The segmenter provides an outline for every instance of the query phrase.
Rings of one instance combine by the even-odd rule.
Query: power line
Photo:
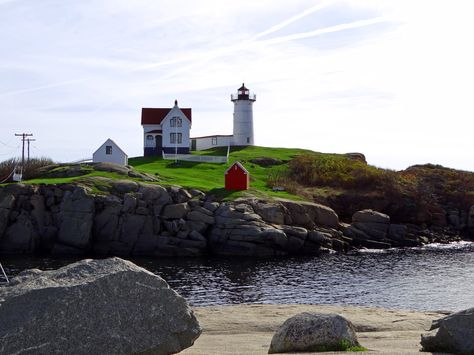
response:
[[[14,148],[14,147],[9,144],[6,143],[2,141],[0,141],[0,144],[4,145],[5,147]]]
[[[7,152],[3,153],[0,153],[0,155],[11,155],[11,153],[12,151],[20,148],[20,145],[15,146],[17,147],[10,147],[10,149],[8,150],[4,150]]]

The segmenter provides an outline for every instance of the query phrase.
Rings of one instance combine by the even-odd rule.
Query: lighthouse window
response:
[[[212,145],[217,145],[217,137],[212,137]]]

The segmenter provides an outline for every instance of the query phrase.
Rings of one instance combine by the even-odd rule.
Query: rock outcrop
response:
[[[443,352],[459,354],[474,354],[474,308],[470,308],[450,315],[444,318],[434,321],[431,328],[431,332],[421,336],[422,351],[435,352]]]
[[[351,224],[341,224],[341,228],[345,236],[352,239],[352,245],[356,247],[362,247],[374,249],[385,249],[393,247],[411,247],[420,246],[429,242],[444,242],[460,240],[459,236],[451,236],[444,232],[438,234],[421,227],[413,225],[395,224],[391,224],[389,215],[368,209],[356,212],[353,216]]]
[[[351,322],[339,315],[335,314],[311,313],[305,312],[296,315],[286,320],[275,333],[272,339],[268,353],[275,353],[321,351],[343,351],[350,347],[360,346],[355,331],[354,327]]]
[[[436,233],[421,226],[397,224],[390,223],[390,216],[371,210],[359,211],[355,213],[351,224],[340,223],[337,213],[329,207],[314,203],[275,199],[243,198],[228,202],[216,202],[198,190],[188,190],[175,186],[166,187],[127,180],[109,180],[101,177],[95,184],[100,193],[93,193],[90,187],[80,184],[32,185],[13,184],[0,188],[0,253],[25,254],[41,253],[46,254],[65,255],[166,256],[197,256],[209,254],[229,255],[266,256],[297,254],[316,255],[332,251],[345,252],[355,248],[381,248],[417,246],[430,242],[443,242],[459,240],[459,235],[442,232]],[[474,222],[466,224],[474,229]]]
[[[285,200],[267,201],[261,201],[257,199],[240,199],[235,201],[223,203],[215,212],[215,222],[210,229],[209,240],[210,248],[214,254],[223,255],[241,255],[264,256],[295,254],[317,255],[330,249],[342,250],[348,250],[348,242],[338,230],[330,227],[337,227],[339,222],[336,213],[328,207],[310,203],[299,203]]]
[[[176,353],[192,345],[201,332],[198,322],[185,300],[169,287],[163,279],[127,261],[117,258],[99,260],[84,260],[53,271],[42,271],[35,269],[22,272],[7,286],[0,288],[0,354],[129,354],[133,353],[164,354]]]

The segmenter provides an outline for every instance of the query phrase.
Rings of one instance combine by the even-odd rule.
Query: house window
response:
[[[110,145],[106,146],[106,155],[112,155],[112,146],[108,146]]]
[[[154,139],[153,135],[147,135],[146,138],[148,140],[153,140]]]
[[[247,137],[247,143],[250,143],[250,137]]]
[[[170,126],[173,127],[182,127],[182,119],[178,117],[174,117],[170,119]]]
[[[217,137],[212,137],[212,145],[217,145]]]
[[[170,143],[172,144],[176,144],[176,133],[170,133]],[[182,133],[177,133],[177,143],[180,144],[182,143]]]

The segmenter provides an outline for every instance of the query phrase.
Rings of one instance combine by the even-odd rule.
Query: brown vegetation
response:
[[[43,157],[39,158],[33,158],[26,162],[23,171],[23,179],[32,179],[38,177],[39,175],[40,168],[53,164],[53,161],[48,158]],[[13,158],[0,162],[0,182],[12,182],[13,173],[16,169],[17,174],[21,171],[21,160],[17,158]]]
[[[375,209],[391,215],[393,222],[398,222],[434,225],[445,225],[446,212],[450,210],[467,211],[474,203],[474,173],[452,169],[430,164],[413,166],[403,171],[395,171],[374,167],[357,160],[352,160],[342,155],[314,153],[299,155],[290,161],[286,170],[282,170],[270,176],[270,184],[274,186],[283,186],[289,191],[306,197],[310,197],[317,202],[328,204],[337,211],[343,220],[349,220],[355,211],[366,208]]]

